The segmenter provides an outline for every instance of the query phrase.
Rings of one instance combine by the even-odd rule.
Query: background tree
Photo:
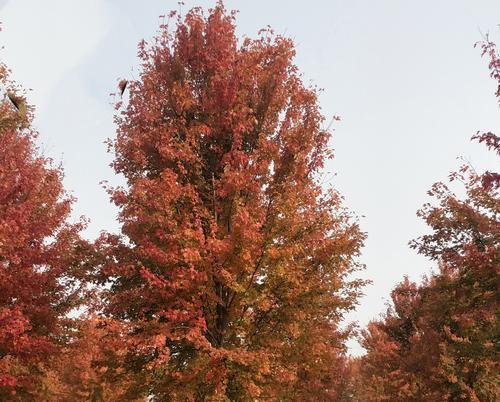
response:
[[[438,262],[439,272],[418,285],[406,281],[397,286],[392,294],[393,306],[382,320],[371,323],[365,333],[363,342],[368,354],[361,358],[359,388],[360,401],[497,401],[500,384],[498,347],[500,331],[498,321],[499,304],[498,291],[500,264],[499,248],[500,244],[500,175],[496,172],[477,173],[471,165],[463,165],[459,171],[450,175],[450,181],[463,183],[466,195],[462,199],[452,192],[449,185],[442,183],[435,184],[429,194],[437,199],[437,205],[426,204],[419,214],[433,230],[431,234],[423,236],[411,245],[423,254]],[[500,59],[493,42],[487,41],[481,44],[484,54],[489,55],[491,75],[500,85]],[[500,156],[500,137],[490,132],[473,136],[489,148]],[[500,98],[500,86],[495,95]]]
[[[71,321],[66,314],[79,304],[80,271],[78,261],[83,244],[77,236],[82,224],[68,224],[72,199],[63,191],[61,169],[54,167],[49,159],[40,155],[35,145],[36,133],[31,126],[33,111],[18,88],[8,80],[6,67],[0,64],[0,83],[5,92],[4,100],[0,104],[0,400],[38,401],[43,399],[48,367],[64,342]]]
[[[355,261],[364,237],[334,190],[324,191],[318,182],[321,168],[331,154],[328,148],[330,133],[321,127],[323,118],[318,109],[316,89],[304,87],[293,62],[293,42],[264,29],[257,39],[236,40],[233,13],[227,13],[220,3],[205,16],[199,7],[192,10],[182,19],[170,14],[176,25],[173,32],[165,25],[152,45],[140,44],[142,71],[139,80],[127,83],[130,97],[127,107],[117,115],[114,169],[126,177],[127,187],[110,190],[114,202],[121,208],[122,237],[107,236],[100,240],[105,260],[99,273],[100,284],[105,284],[103,313],[130,326],[124,335],[128,343],[127,369],[137,374],[136,390],[162,401],[338,400],[339,371],[345,368],[342,358],[348,333],[337,328],[345,312],[353,307],[362,282],[346,279],[359,266]]]
[[[132,380],[130,374],[123,369],[123,361],[126,354],[126,343],[121,340],[125,330],[120,323],[91,316],[80,315],[73,328],[71,337],[66,343],[57,357],[46,370],[45,390],[46,400],[53,402],[123,402],[144,402],[145,397],[138,397],[131,386]]]

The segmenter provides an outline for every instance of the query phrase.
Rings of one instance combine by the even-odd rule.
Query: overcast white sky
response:
[[[406,274],[417,280],[434,265],[408,248],[407,242],[427,230],[414,213],[427,199],[425,194],[433,182],[443,179],[459,165],[458,156],[465,156],[478,168],[491,166],[496,162],[482,147],[468,140],[478,130],[500,130],[500,114],[494,95],[495,85],[488,75],[487,65],[473,45],[486,31],[500,44],[500,0],[378,0],[276,0],[226,1],[226,8],[240,10],[237,20],[239,35],[254,36],[259,29],[268,25],[294,39],[297,49],[296,61],[307,82],[311,81],[324,89],[320,101],[325,116],[340,115],[342,120],[335,128],[333,143],[336,157],[326,170],[333,176],[331,183],[345,195],[347,206],[363,217],[360,224],[369,236],[361,260],[368,265],[364,276],[373,280],[353,317],[363,324],[383,311],[391,289]],[[64,164],[66,175],[65,184],[78,199],[74,214],[87,216],[91,222],[86,234],[94,238],[102,229],[117,231],[116,213],[98,182],[102,180],[118,183],[108,165],[111,159],[102,141],[115,135],[110,94],[116,90],[117,78],[137,78],[137,43],[143,38],[151,38],[158,28],[159,16],[179,7],[173,0],[0,0],[0,20],[2,24],[0,57],[13,71],[12,77],[25,87],[33,89],[29,100],[37,106],[36,126],[40,132],[40,144],[45,153]],[[212,6],[214,1],[185,1],[184,11],[195,5]],[[359,346],[352,343],[352,353],[359,353]]]

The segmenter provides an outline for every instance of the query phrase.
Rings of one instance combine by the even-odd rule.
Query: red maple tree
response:
[[[36,133],[31,126],[33,111],[18,88],[8,80],[6,67],[0,64],[0,82],[7,93],[0,105],[0,400],[37,401],[43,386],[47,364],[56,355],[70,321],[65,318],[67,313],[79,304],[79,277],[78,256],[81,243],[78,236],[81,224],[67,224],[72,200],[63,190],[61,168],[53,167],[50,160],[40,155],[35,145]]]
[[[105,258],[99,272],[100,284],[105,285],[103,313],[128,325],[125,337],[128,350],[125,368],[136,375],[135,392],[173,401],[338,400],[343,386],[338,373],[345,368],[344,341],[349,331],[338,330],[344,312],[353,308],[362,282],[348,280],[348,275],[360,267],[355,260],[364,238],[351,214],[341,205],[341,197],[333,190],[325,191],[319,183],[321,169],[331,153],[328,147],[330,133],[322,128],[323,118],[318,109],[316,89],[305,87],[293,62],[293,42],[268,30],[261,31],[257,39],[236,39],[234,17],[220,3],[205,16],[199,7],[189,11],[183,19],[172,13],[169,17],[177,22],[173,31],[164,25],[152,44],[140,43],[142,70],[139,80],[128,82],[129,102],[117,115],[118,135],[111,145],[115,152],[114,169],[126,177],[127,187],[109,190],[119,208],[122,236],[104,236],[99,246]]]

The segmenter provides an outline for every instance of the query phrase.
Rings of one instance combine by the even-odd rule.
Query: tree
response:
[[[61,169],[53,167],[50,160],[40,155],[35,145],[36,133],[31,126],[33,111],[18,88],[7,79],[7,67],[0,65],[0,81],[8,95],[0,105],[0,400],[40,401],[46,377],[46,368],[53,356],[57,354],[71,320],[66,318],[68,312],[79,304],[79,247],[83,246],[77,234],[82,225],[67,223],[72,200],[63,190]]]
[[[500,173],[487,171],[479,175],[468,163],[450,175],[450,182],[461,182],[465,189],[465,197],[459,197],[444,183],[435,184],[429,194],[437,199],[437,205],[427,204],[419,212],[433,231],[411,243],[419,252],[438,262],[439,271],[419,285],[405,281],[396,287],[392,294],[393,306],[382,320],[371,323],[364,335],[363,342],[368,354],[361,359],[359,389],[360,401],[498,401],[498,360],[499,329],[498,318],[499,304],[498,293],[500,230]],[[493,43],[487,40],[482,44],[483,54],[489,55],[491,75],[500,84],[500,59]],[[500,137],[490,132],[473,136],[500,156]],[[500,98],[498,89],[496,95]]]
[[[124,329],[120,323],[92,316],[81,315],[75,323],[70,339],[65,344],[61,352],[46,371],[45,392],[51,402],[119,402],[123,401],[132,402],[144,402],[144,398],[137,397],[133,391],[131,375],[123,369],[123,360],[126,354],[126,344],[121,339]]]
[[[331,134],[321,127],[323,119],[317,104],[317,90],[304,87],[292,59],[295,51],[290,40],[263,29],[256,40],[244,39],[240,44],[235,35],[234,13],[227,13],[220,2],[205,18],[200,8],[194,8],[182,19],[173,13],[168,17],[177,21],[173,33],[166,24],[152,45],[139,44],[142,70],[139,80],[128,82],[129,104],[117,114],[117,138],[112,144],[115,170],[126,177],[127,187],[109,190],[119,208],[123,236],[106,235],[99,244],[105,259],[98,274],[100,286],[105,284],[103,313],[129,325],[124,335],[128,343],[127,369],[137,374],[135,389],[157,400],[179,401],[338,400],[338,371],[343,369],[344,341],[349,331],[338,330],[344,312],[353,308],[362,282],[347,279],[360,266],[355,260],[365,237],[348,211],[341,206],[341,198],[334,190],[324,191],[319,183],[320,171],[331,153],[327,146]]]
[[[382,320],[372,321],[363,332],[362,344],[368,353],[358,359],[355,381],[357,400],[366,402],[397,401],[417,402],[422,401],[445,401],[446,392],[437,369],[439,365],[439,333],[429,321],[429,317],[422,314],[422,293],[425,288],[432,285],[428,283],[418,286],[406,279],[402,283],[398,284],[391,294],[393,304],[388,310]]]

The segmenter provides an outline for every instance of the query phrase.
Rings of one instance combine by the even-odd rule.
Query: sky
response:
[[[416,215],[416,211],[429,200],[426,193],[434,182],[444,179],[462,163],[457,157],[463,157],[479,169],[491,167],[496,163],[483,147],[469,140],[478,131],[500,131],[500,113],[494,94],[495,84],[488,75],[487,62],[473,46],[486,33],[500,44],[500,0],[427,0],[413,1],[391,0],[275,0],[227,1],[225,8],[239,10],[237,18],[238,35],[254,37],[259,29],[269,25],[278,33],[292,38],[297,46],[296,62],[306,83],[323,88],[319,102],[327,121],[337,114],[342,120],[335,125],[332,142],[335,158],[326,167],[327,182],[343,194],[347,206],[360,217],[360,227],[369,235],[360,259],[367,267],[361,276],[372,280],[356,311],[347,320],[357,320],[362,326],[385,311],[391,289],[406,275],[417,281],[435,265],[408,247],[408,241],[426,232],[427,228]],[[161,21],[158,17],[173,9],[184,12],[193,6],[212,7],[215,1],[186,1],[181,6],[170,0],[0,0],[0,21],[2,25],[0,59],[12,69],[12,78],[29,90],[29,101],[37,107],[35,125],[40,133],[39,144],[44,154],[63,164],[65,171],[65,185],[78,200],[74,209],[75,217],[84,215],[91,221],[84,235],[94,239],[101,230],[118,231],[116,213],[100,183],[103,179],[114,185],[122,182],[109,167],[111,160],[103,141],[115,135],[113,97],[119,78],[133,79],[138,77],[137,43],[142,39],[152,39]],[[355,342],[350,342],[351,353],[360,354],[362,348]]]

